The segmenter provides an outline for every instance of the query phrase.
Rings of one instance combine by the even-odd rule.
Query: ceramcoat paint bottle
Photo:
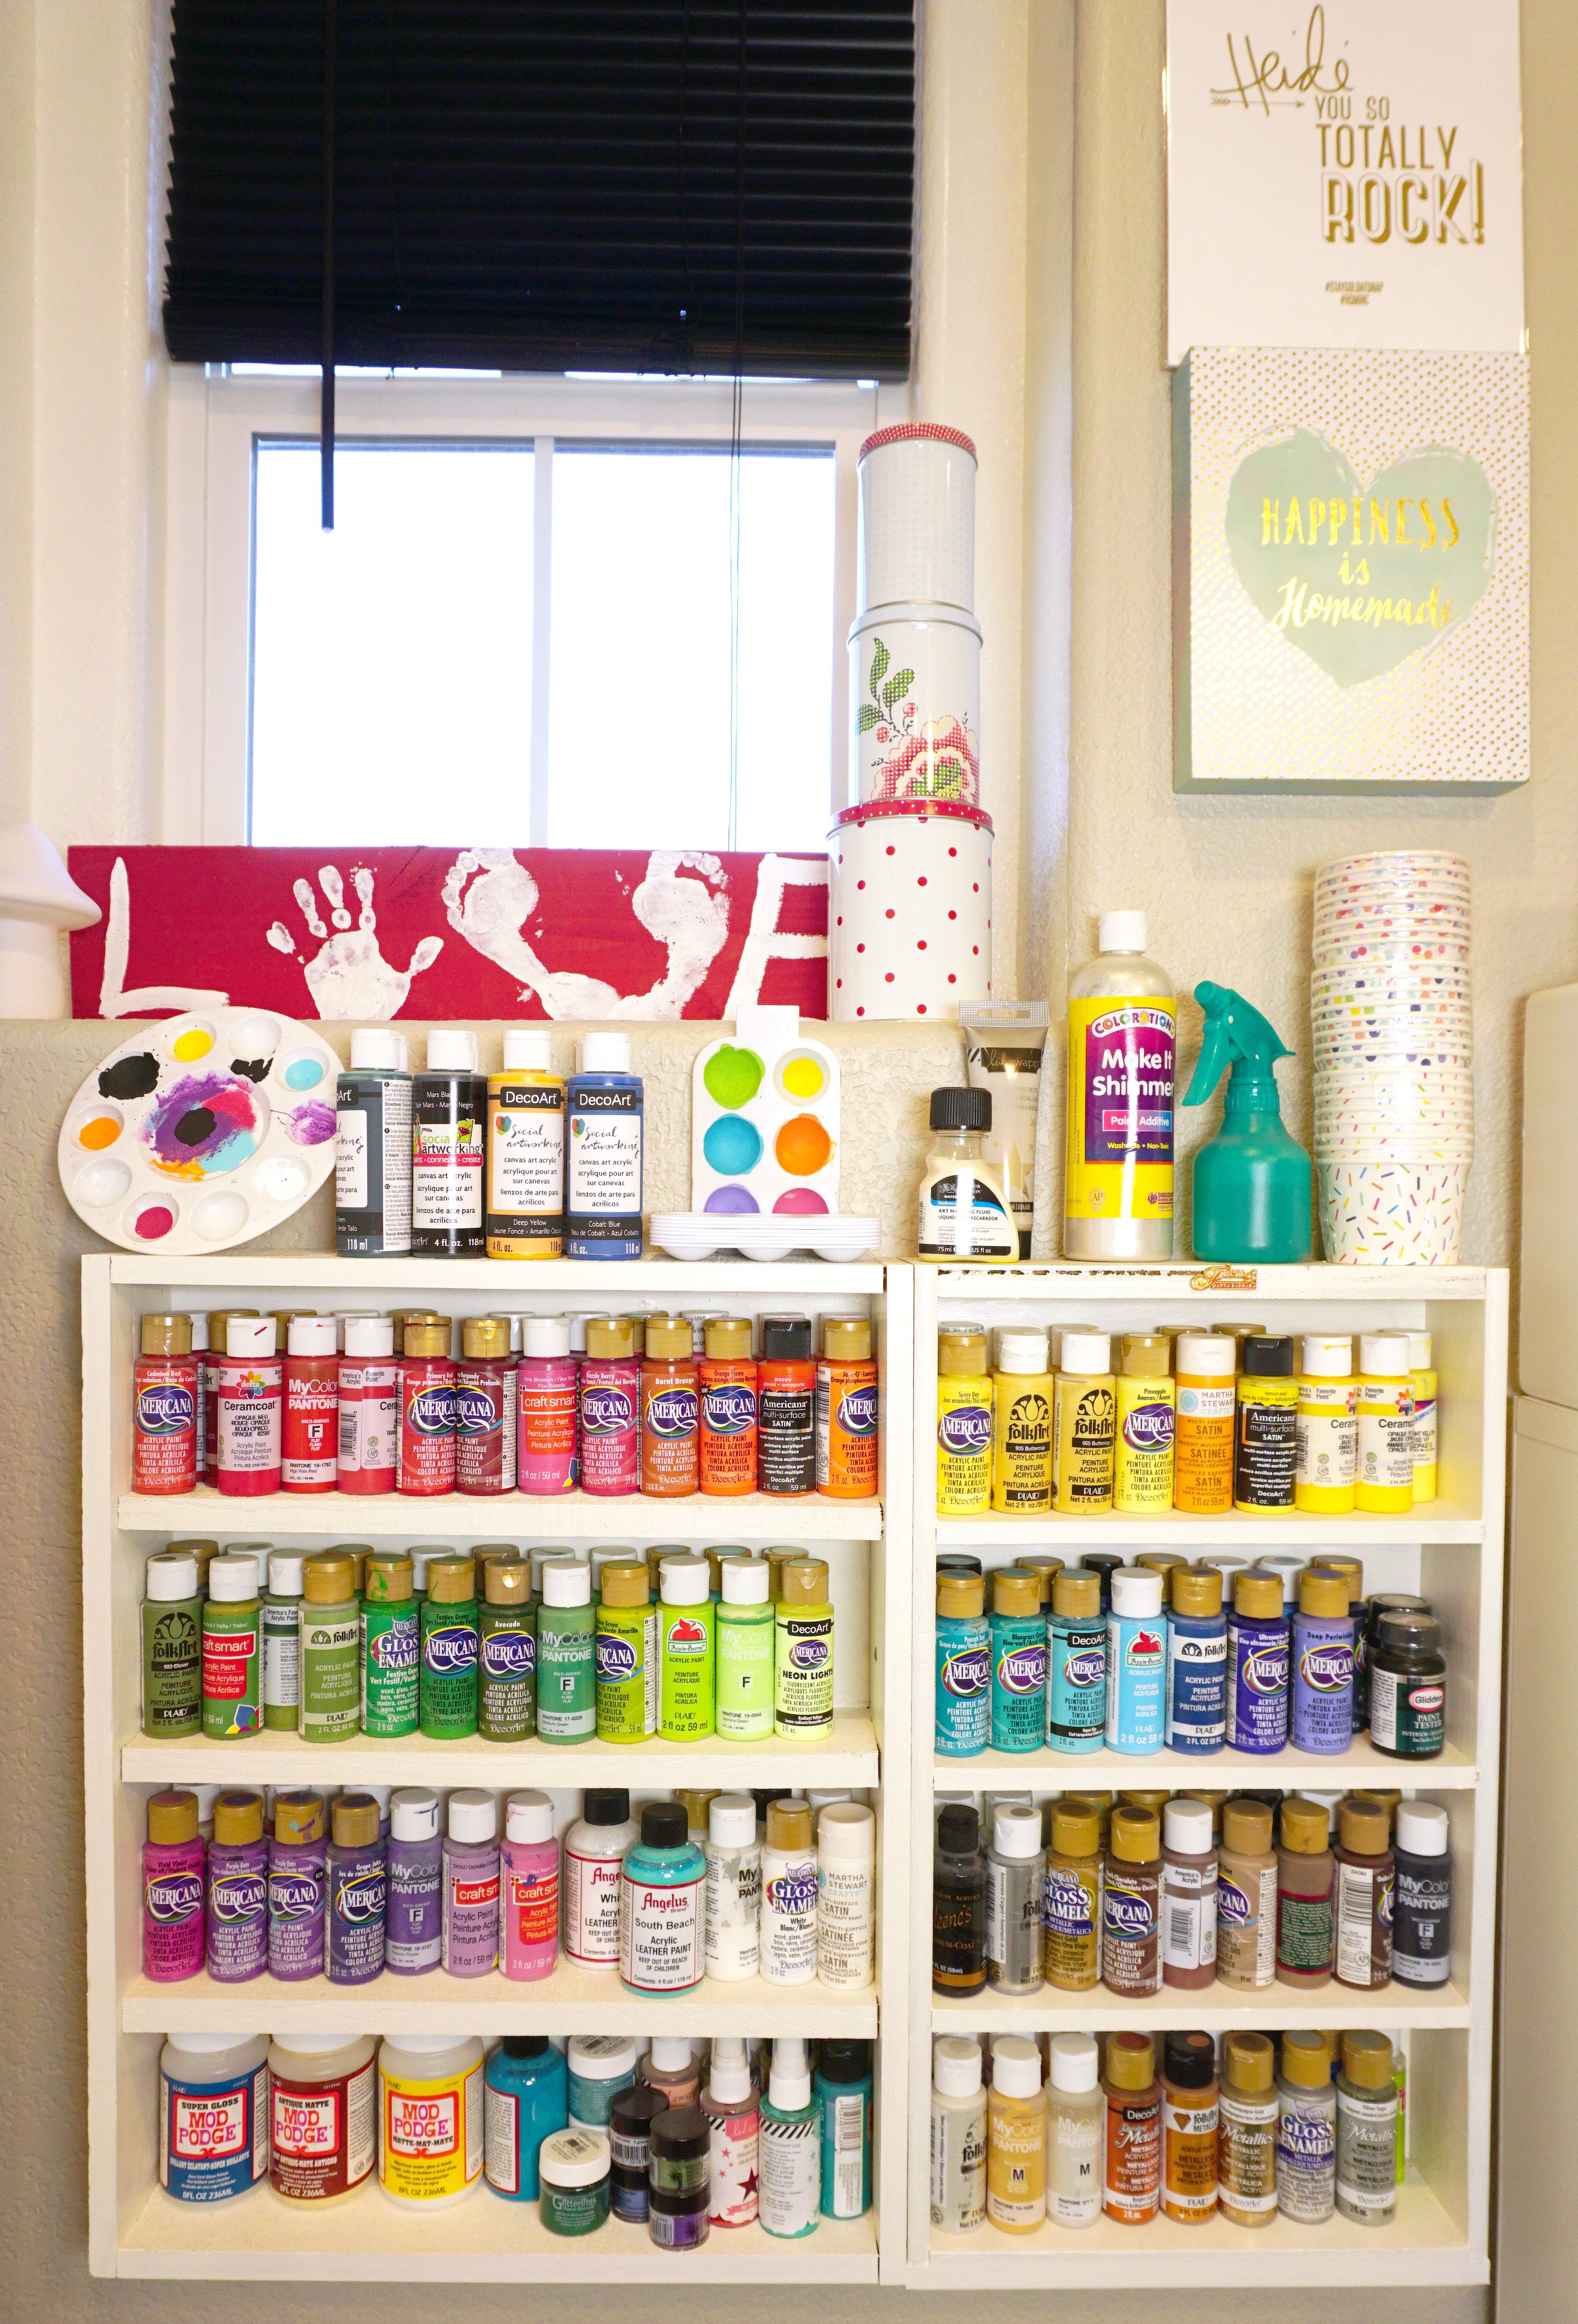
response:
[[[464,1028],[438,1028],[428,1036],[426,1070],[414,1078],[412,1102],[412,1254],[431,1257],[483,1257],[485,1248],[484,1223],[484,1168],[488,1084],[478,1072],[476,1034]]]
[[[1356,1388],[1352,1375],[1352,1342],[1347,1335],[1306,1335],[1301,1343],[1300,1375],[1297,1382],[1295,1506],[1311,1514],[1346,1514],[1354,1508],[1356,1470]]]
[[[405,1067],[404,1038],[387,1027],[354,1028],[350,1066],[337,1077],[336,1246],[339,1257],[405,1256],[411,1249],[412,1148],[412,1081]]]
[[[363,1494],[392,1492],[396,1486],[401,1408],[392,1321],[385,1317],[346,1318],[338,1375],[338,1427],[337,1480],[339,1491]]]
[[[1438,1375],[1432,1366],[1433,1335],[1428,1333],[1410,1333],[1410,1390],[1413,1412],[1414,1505],[1431,1502],[1436,1498],[1438,1440]]]
[[[231,1316],[226,1326],[226,1350],[220,1362],[217,1402],[217,1481],[220,1493],[240,1497],[261,1497],[281,1489],[281,1425],[283,1364],[276,1351],[278,1325],[272,1315],[255,1317]]]
[[[1356,1398],[1358,1443],[1355,1508],[1367,1513],[1404,1514],[1414,1506],[1414,1437],[1410,1340],[1405,1333],[1361,1334]]]
[[[623,1032],[591,1032],[581,1038],[579,1067],[567,1087],[567,1255],[572,1259],[640,1259],[641,1250],[643,1138],[643,1095],[641,1080],[631,1072],[630,1037]]]
[[[196,1557],[167,1552],[150,1556],[145,1566],[145,1595],[141,1609],[143,1655],[142,1729],[146,1736],[173,1739],[198,1734],[202,1727],[201,1643],[203,1601]]]
[[[935,1750],[940,1756],[963,1758],[985,1749],[991,1730],[992,1665],[990,1625],[983,1612],[984,1583],[981,1574],[939,1571],[937,1577]]]
[[[552,1259],[563,1251],[566,1084],[551,1069],[551,1038],[547,1029],[509,1028],[503,1033],[503,1071],[488,1078],[484,1233],[487,1257],[500,1259]]]

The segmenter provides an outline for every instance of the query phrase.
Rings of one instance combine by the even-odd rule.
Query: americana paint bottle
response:
[[[1121,1515],[1162,1516],[1173,1508],[1176,1390],[1170,1370],[1170,1340],[1166,1333],[1122,1334],[1115,1387],[1113,1509]]]
[[[715,1725],[715,1618],[710,1595],[710,1577],[706,1560],[679,1557],[667,1560],[661,1570],[658,1632],[660,1675],[659,1737],[667,1743],[696,1740],[713,1734]]]
[[[387,1026],[353,1029],[350,1065],[336,1080],[336,1250],[340,1257],[405,1256],[411,1250],[412,1081],[406,1068],[404,1038]]]
[[[879,1442],[878,1370],[873,1353],[871,1322],[863,1318],[825,1318],[822,1328],[822,1351],[817,1366],[815,1417],[817,1490],[823,1495],[846,1500],[874,1499],[878,1487]]]
[[[310,1742],[333,1743],[352,1738],[360,1729],[362,1700],[362,1613],[355,1591],[355,1567],[351,1556],[338,1551],[309,1557],[304,1561],[300,1635],[301,1734]]]
[[[202,1683],[201,1632],[203,1608],[197,1559],[187,1554],[167,1552],[150,1556],[144,1567],[144,1597],[141,1609],[143,1656],[142,1728],[145,1736],[174,1739],[198,1734],[202,1725]]]
[[[365,1574],[365,1600],[362,1614],[362,1731],[369,1736],[390,1740],[415,1733],[419,1725],[420,1655],[420,1613],[414,1592],[414,1567],[409,1552],[379,1552],[368,1558]]]
[[[577,1362],[570,1351],[569,1318],[558,1315],[521,1319],[521,1353],[519,1367],[519,1480],[521,1491],[534,1498],[559,1498],[574,1489],[579,1475],[577,1432],[578,1381]]]
[[[640,1363],[634,1352],[635,1338],[631,1318],[592,1316],[586,1321],[586,1355],[578,1367],[579,1430],[581,1490],[595,1497],[620,1497],[636,1494],[640,1489]],[[751,1489],[754,1489],[754,1443],[752,1439]]]
[[[978,1516],[989,1510],[992,1497],[994,1384],[988,1369],[987,1334],[983,1326],[970,1324],[939,1329],[937,1348],[938,1395],[937,1505],[938,1517]]]
[[[1233,1604],[1227,1623],[1228,1740],[1233,1749],[1267,1757],[1284,1748],[1288,1732],[1290,1627],[1283,1610],[1283,1583],[1278,1573],[1248,1566],[1232,1577]]]
[[[1101,1578],[1094,1572],[1071,1570],[1057,1573],[1053,1580],[1051,1617],[1047,1624],[1047,1743],[1054,1751],[1079,1754],[1101,1749],[1104,1741],[1107,1689],[1107,1626],[1101,1610]]]
[[[1162,1748],[1165,1737],[1166,1667],[1166,1625],[1162,1614],[1162,1576],[1148,1568],[1121,1568],[1112,1575],[1112,1607],[1107,1624],[1107,1692],[1105,1739],[1109,1748],[1136,1756],[1149,1756]]]
[[[208,1594],[202,1611],[202,1731],[211,1740],[233,1739],[255,1734],[261,1729],[261,1628],[257,1557],[245,1552],[233,1552],[217,1556],[208,1563]]]
[[[537,1611],[531,1600],[531,1569],[526,1561],[516,1559],[490,1559],[486,1563],[483,1599],[478,1610],[478,1734],[491,1742],[521,1742],[531,1738],[536,1731]]]
[[[630,1036],[622,1032],[589,1032],[580,1039],[578,1066],[567,1089],[566,1254],[572,1259],[635,1260],[641,1258],[643,1177],[643,1092],[641,1079],[632,1073]]]
[[[267,1879],[268,1845],[263,1836],[263,1803],[256,1791],[221,1792],[214,1805],[214,1837],[207,1850],[206,1968],[210,1979],[225,1984],[247,1982],[265,1971],[268,1953]]]
[[[261,1497],[281,1489],[281,1420],[283,1365],[276,1352],[277,1326],[273,1316],[231,1316],[226,1326],[226,1347],[218,1368],[216,1421],[217,1438],[217,1485],[222,1494],[238,1497]]]
[[[1111,1342],[1108,1334],[1066,1330],[1061,1334],[1052,1418],[1052,1507],[1061,1514],[1091,1515],[1112,1509],[1114,1471],[1115,1383],[1110,1368]]]
[[[683,1317],[653,1315],[649,1318],[641,1368],[641,1491],[648,1497],[675,1498],[695,1493],[699,1489],[699,1393],[697,1368],[692,1355],[692,1329]]]
[[[1294,1508],[1297,1450],[1297,1415],[1298,1387],[1295,1378],[1295,1342],[1290,1337],[1251,1333],[1244,1336],[1241,1353],[1241,1370],[1236,1387],[1233,1489],[1234,1508],[1241,1511],[1290,1511]]]
[[[198,1480],[199,1366],[192,1352],[191,1318],[184,1314],[143,1314],[139,1326],[139,1353],[134,1364],[132,1490],[137,1494],[163,1495],[192,1492]]]
[[[492,1495],[514,1490],[517,1478],[517,1366],[510,1348],[510,1326],[506,1317],[467,1317],[461,1323],[462,1353],[455,1376],[456,1489],[464,1495]]]
[[[828,1588],[828,1566],[825,1560],[806,1557],[789,1559],[782,1567],[774,1614],[775,1641],[774,1732],[779,1738],[815,1740],[833,1728],[835,1612]]]
[[[177,2201],[209,2204],[247,2192],[266,2175],[269,2152],[268,2036],[191,2033],[170,2036],[159,2054],[159,2184]]]
[[[1052,1508],[1053,1417],[1056,1386],[1047,1360],[1047,1337],[1043,1330],[1003,1330],[999,1333],[997,1366],[993,1378],[995,1414],[992,1438],[992,1508],[1003,1513],[1025,1516],[1047,1515]]]
[[[749,1317],[714,1317],[704,1325],[704,1355],[698,1369],[699,1423],[698,1460],[699,1490],[710,1496],[730,1499],[755,1491],[758,1462],[758,1372],[752,1351],[752,1326]]]
[[[345,1792],[333,1803],[326,1866],[328,1886],[326,1970],[329,1983],[358,1987],[378,1978],[383,1969],[387,1898],[387,1865],[377,1801],[368,1793]]]
[[[763,1493],[785,1499],[814,1493],[817,1486],[816,1402],[817,1377],[810,1318],[795,1314],[763,1317],[759,1375],[759,1489]]]
[[[503,1036],[503,1071],[487,1079],[484,1240],[487,1257],[495,1259],[554,1259],[563,1251],[566,1084],[551,1069],[551,1036],[545,1028],[508,1028]]]
[[[273,1795],[273,1826],[269,1852],[268,1895],[268,1964],[270,1976],[291,1982],[322,1975],[326,1959],[327,1870],[324,1801],[321,1793],[276,1790]]]
[[[1278,1858],[1272,1846],[1273,1821],[1271,1807],[1258,1800],[1234,1797],[1223,1803],[1217,1884],[1217,1980],[1238,1990],[1265,1990],[1274,1983],[1277,1971]]]
[[[1159,1820],[1154,1811],[1123,1805],[1113,1810],[1103,1867],[1102,1982],[1115,1994],[1141,1997],[1160,1992],[1164,1984],[1161,1946],[1161,1849]]]
[[[765,1740],[773,1733],[775,1618],[769,1599],[770,1573],[763,1561],[724,1559],[721,1570],[721,1601],[716,1610],[716,1727],[719,1736],[734,1740]]]
[[[404,1494],[430,1497],[456,1490],[456,1366],[450,1358],[451,1331],[448,1322],[407,1323],[403,1337],[404,1351],[397,1364],[398,1430],[396,1439],[396,1489]]]
[[[971,1757],[986,1748],[991,1732],[992,1655],[990,1625],[984,1614],[984,1582],[981,1574],[938,1571],[936,1588],[936,1693],[935,1750],[939,1757]]]
[[[201,1973],[205,1959],[205,1845],[198,1832],[198,1803],[193,1792],[171,1790],[152,1794],[146,1810],[146,1837],[142,1852],[143,1918],[142,1971],[150,1981],[179,1982]]]
[[[1346,1751],[1351,1744],[1354,1626],[1349,1611],[1350,1591],[1343,1575],[1306,1568],[1298,1578],[1298,1606],[1291,1625],[1292,1686],[1290,1732],[1295,1749],[1333,1755]]]
[[[337,1379],[338,1428],[337,1480],[339,1491],[362,1494],[392,1492],[395,1489],[401,1409],[392,1322],[384,1316],[346,1319]]]
[[[1302,1339],[1299,1376],[1297,1382],[1295,1506],[1309,1514],[1345,1515],[1354,1508],[1356,1470],[1356,1388],[1352,1376],[1352,1341],[1348,1335],[1314,1335]]]
[[[428,1593],[420,1610],[419,1725],[423,1735],[435,1739],[453,1739],[475,1734],[477,1727],[479,1626],[475,1560],[467,1554],[455,1554],[432,1557],[428,1566]]]
[[[1047,1627],[1042,1614],[1039,1576],[1011,1565],[998,1569],[992,1578],[991,1738],[992,1748],[1013,1753],[1029,1753],[1041,1748],[1045,1738],[1047,1647]]]
[[[1098,920],[1099,955],[1070,981],[1063,1252],[1071,1259],[1167,1259],[1173,1252],[1173,1117],[1176,1005],[1172,983],[1158,964],[1145,956],[1147,925],[1143,911],[1105,911]]]

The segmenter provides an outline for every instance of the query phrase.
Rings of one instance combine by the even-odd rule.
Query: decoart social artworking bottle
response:
[[[630,1037],[623,1032],[590,1032],[581,1038],[579,1066],[568,1084],[567,1102],[566,1251],[569,1259],[641,1259],[643,1171],[643,1098],[641,1080],[631,1072]]]
[[[566,1084],[551,1069],[551,1034],[544,1028],[508,1028],[503,1036],[503,1071],[488,1078],[484,1235],[487,1257],[497,1259],[553,1259],[563,1250]]]

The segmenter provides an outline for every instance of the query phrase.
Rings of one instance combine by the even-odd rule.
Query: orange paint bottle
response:
[[[640,1485],[642,1495],[672,1499],[697,1492],[699,1482],[699,1385],[690,1323],[683,1317],[649,1316],[640,1376]]]
[[[860,1499],[875,1497],[878,1484],[878,1373],[872,1350],[872,1325],[866,1318],[829,1318],[824,1321],[822,1354],[817,1369],[816,1413],[817,1490],[826,1497]]]
[[[755,1491],[758,1452],[758,1369],[752,1351],[752,1326],[749,1317],[714,1317],[705,1326],[705,1354],[699,1367],[700,1419],[699,1456],[700,1490],[706,1495],[730,1497]]]

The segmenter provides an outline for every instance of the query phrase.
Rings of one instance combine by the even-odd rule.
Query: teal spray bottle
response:
[[[1278,1060],[1292,1054],[1266,1019],[1238,992],[1204,980],[1194,991],[1206,1019],[1202,1053],[1184,1101],[1187,1106],[1205,1102],[1231,1065],[1221,1128],[1195,1154],[1193,1163],[1193,1243],[1198,1258],[1218,1261],[1296,1264],[1307,1259],[1311,1242],[1312,1170],[1309,1157],[1282,1125],[1275,1072]]]

